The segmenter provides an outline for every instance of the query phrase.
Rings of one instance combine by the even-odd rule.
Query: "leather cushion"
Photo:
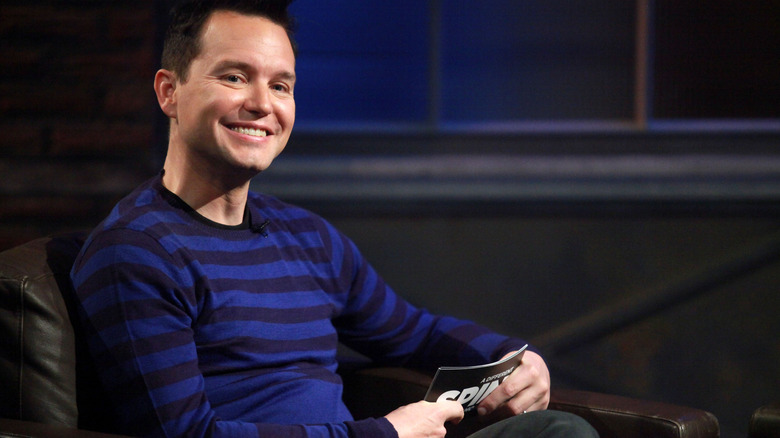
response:
[[[69,271],[85,237],[83,232],[52,238],[41,238],[0,253],[0,384],[4,393],[0,400],[0,417],[60,424],[76,427],[78,422],[76,367],[76,342],[67,299],[70,289]],[[60,292],[60,287],[66,290],[65,299]]]
[[[780,438],[780,402],[769,404],[758,409],[754,412],[750,420],[749,429],[749,438]]]

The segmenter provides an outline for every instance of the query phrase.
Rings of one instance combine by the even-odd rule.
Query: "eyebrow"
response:
[[[225,60],[219,62],[214,68],[215,71],[219,71],[229,69],[249,70],[254,71],[258,70],[255,67],[248,63],[241,61],[229,60]],[[275,76],[285,80],[295,82],[296,78],[295,73],[285,70]]]

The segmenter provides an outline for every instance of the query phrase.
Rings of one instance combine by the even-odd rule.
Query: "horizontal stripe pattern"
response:
[[[355,245],[320,217],[267,196],[250,193],[248,209],[252,222],[270,220],[265,236],[244,228],[210,227],[163,187],[159,175],[122,200],[86,243],[71,272],[90,349],[104,386],[116,407],[119,433],[150,436],[292,436],[393,436],[393,431],[385,419],[354,422],[341,400],[341,382],[336,373],[336,348],[339,340],[385,363],[436,366],[450,359],[466,365],[492,360],[522,342],[495,335],[472,323],[435,316],[400,299],[364,260]]]

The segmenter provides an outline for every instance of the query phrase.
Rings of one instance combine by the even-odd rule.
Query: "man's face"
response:
[[[290,136],[295,117],[295,103],[293,95],[295,80],[295,57],[286,31],[280,26],[263,17],[242,15],[218,10],[211,16],[204,26],[201,37],[201,53],[191,62],[187,82],[178,81],[174,92],[176,105],[171,140],[179,143],[191,157],[192,163],[207,171],[222,175],[250,175],[265,170],[284,148]]]

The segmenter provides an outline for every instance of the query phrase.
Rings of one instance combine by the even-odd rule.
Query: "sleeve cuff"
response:
[[[383,418],[372,418],[351,422],[347,422],[350,438],[398,438],[398,434],[390,422],[386,418],[382,417]]]

